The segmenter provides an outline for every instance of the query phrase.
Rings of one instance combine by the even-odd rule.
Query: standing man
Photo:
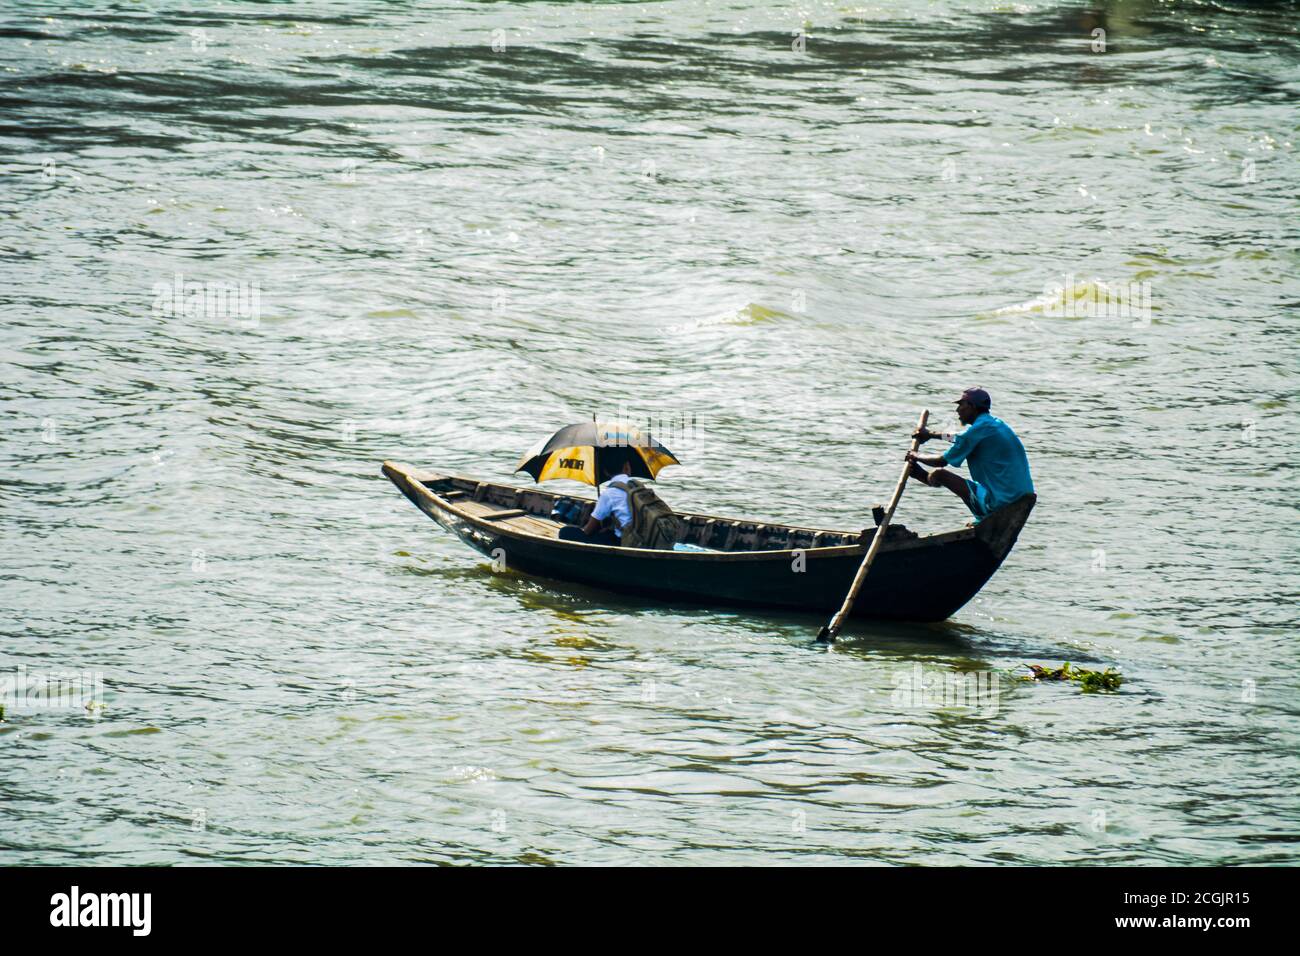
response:
[[[948,488],[966,504],[975,517],[977,523],[993,511],[1035,491],[1023,445],[1011,427],[991,414],[991,396],[983,388],[969,388],[956,401],[956,410],[960,421],[968,427],[954,437],[921,429],[913,437],[923,443],[933,438],[943,438],[953,443],[945,453],[934,456],[922,456],[909,451],[906,457],[912,464],[910,477],[931,486]],[[966,479],[944,467],[959,465],[968,460],[971,479]],[[920,465],[932,466],[935,470],[927,473]]]

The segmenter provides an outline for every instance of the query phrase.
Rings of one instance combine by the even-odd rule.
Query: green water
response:
[[[0,410],[0,675],[99,674],[95,707],[10,706],[0,730],[0,863],[1296,863],[1300,677],[1297,667],[1297,131],[1300,55],[1295,4],[978,2],[486,4],[224,3],[215,14],[95,0],[81,4],[9,3],[1,14]],[[820,619],[665,607],[501,573],[418,513],[378,473],[383,458],[504,480],[525,448],[560,424],[619,411],[680,423],[660,492],[680,509],[858,529],[890,491],[921,406],[952,428],[949,398],[978,382],[1026,443],[1041,501],[1010,560],[975,600],[942,626],[855,624],[830,652],[811,643]],[[1124,671],[1120,694],[1014,683],[1021,664],[1070,662]],[[950,494],[912,486],[896,519],[921,532],[959,527],[968,517]],[[1091,315],[1045,293],[1073,276],[1081,298],[1130,287],[1150,298],[1141,316]],[[977,707],[957,708],[898,693],[915,677],[987,676]],[[233,283],[239,294],[191,309],[168,291],[177,283]]]

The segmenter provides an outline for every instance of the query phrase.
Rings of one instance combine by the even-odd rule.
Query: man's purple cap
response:
[[[981,388],[967,388],[958,399],[954,400],[954,404],[965,401],[977,408],[987,409],[991,409],[991,398],[988,392]]]

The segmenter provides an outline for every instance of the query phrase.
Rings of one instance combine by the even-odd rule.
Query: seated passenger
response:
[[[587,522],[581,529],[574,526],[566,526],[560,529],[558,537],[562,540],[584,543],[617,546],[621,544],[622,535],[633,520],[627,485],[632,467],[631,460],[625,460],[618,465],[604,469],[601,477],[610,482],[600,495]],[[609,527],[602,527],[607,519],[611,519]]]

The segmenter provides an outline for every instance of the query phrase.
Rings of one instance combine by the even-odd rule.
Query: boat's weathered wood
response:
[[[555,522],[526,516],[521,518],[511,519],[513,524],[524,526],[540,537],[549,538],[558,538],[559,530],[565,526]]]
[[[481,520],[485,513],[501,509],[508,497],[510,501],[520,488],[435,472],[420,472],[406,465],[386,461],[384,471],[400,487],[408,480],[421,486],[426,494],[443,501],[448,509]],[[714,522],[714,541],[702,540],[699,534],[688,536],[687,542],[711,549],[716,557],[729,558],[734,555],[765,554],[788,554],[794,547],[769,548],[756,552],[752,547],[756,523],[712,515],[678,513],[693,528],[705,528],[710,520]],[[848,554],[864,554],[866,545],[860,532],[787,526],[770,526],[790,532],[806,532],[818,541],[817,550]],[[548,521],[551,508],[558,497],[580,502],[582,506],[575,523],[581,525],[594,506],[593,500],[524,487],[524,501],[520,503],[531,513]],[[887,549],[906,545],[906,541],[895,535],[912,537],[913,533],[896,524],[884,543]],[[480,497],[453,501],[443,497],[456,490],[463,490]],[[958,538],[973,536],[973,530],[968,527],[958,531],[946,532],[941,535]],[[438,490],[423,484],[418,477],[423,473]],[[920,540],[933,541],[938,536],[928,535]]]
[[[514,571],[678,602],[686,601],[721,607],[749,605],[832,612],[839,606],[867,549],[858,532],[768,524],[765,541],[754,541],[757,523],[710,515],[684,514],[687,542],[715,550],[730,538],[734,550],[680,551],[636,549],[559,540],[560,523],[549,518],[557,498],[582,502],[584,518],[595,502],[534,488],[494,483],[385,462],[383,472],[421,510],[479,552],[495,559],[503,550]],[[854,616],[926,621],[946,619],[979,591],[1009,552],[1035,503],[1032,494],[993,513],[976,527],[919,536],[895,525],[880,540],[879,554],[853,608]],[[524,512],[512,517],[486,518],[502,510]]]
[[[739,523],[735,521],[730,521],[726,523],[725,536],[721,546],[721,550],[726,551],[730,551],[735,543],[739,533]]]
[[[486,520],[497,520],[521,516],[526,512],[518,508],[491,512],[481,515]]]
[[[429,487],[433,493],[466,509],[481,508],[485,510],[519,508],[548,520],[555,501],[562,498],[580,503],[579,525],[586,519],[595,503],[590,499],[552,493],[536,488],[509,486],[431,472],[423,472],[389,462],[386,466],[386,474],[396,468],[419,481],[421,474],[430,479]],[[679,513],[688,527],[686,541],[718,550],[732,550],[741,545],[753,546],[752,533],[755,523],[711,515]],[[772,542],[789,534],[806,533],[810,542],[813,536],[821,536],[819,547],[846,546],[857,543],[858,533],[779,525],[768,525]],[[432,490],[436,485],[452,485],[451,489]],[[788,550],[784,545],[768,547],[768,550]],[[712,521],[712,533],[704,531]],[[468,495],[463,501],[458,497],[461,493]]]

